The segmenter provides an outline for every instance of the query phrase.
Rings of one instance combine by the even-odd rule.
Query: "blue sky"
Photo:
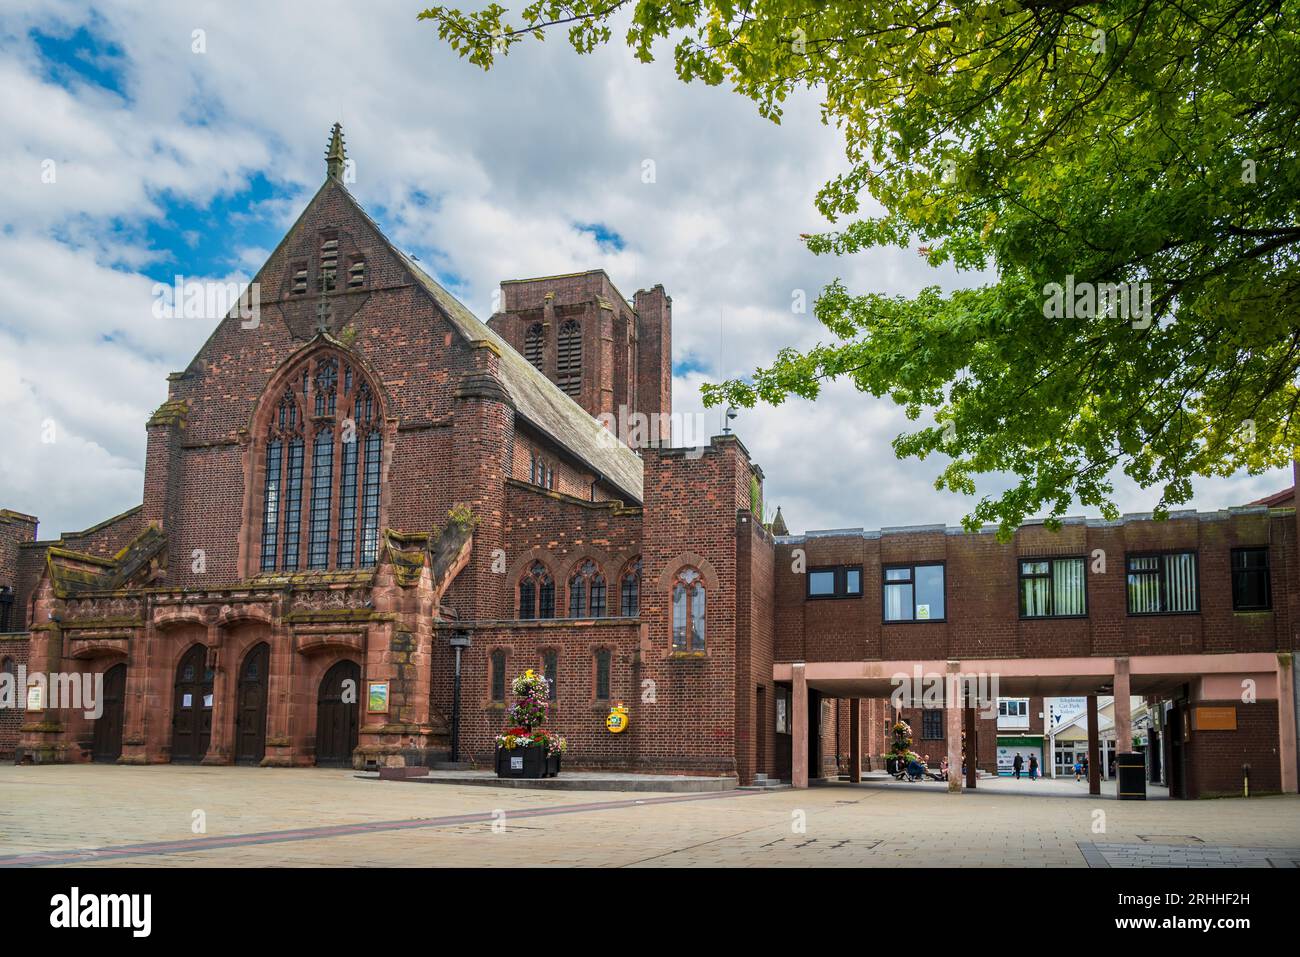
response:
[[[0,462],[0,506],[38,514],[44,536],[81,528],[140,503],[146,418],[166,395],[166,374],[187,365],[212,323],[151,319],[151,289],[174,278],[250,279],[321,182],[329,128],[341,120],[358,176],[352,191],[391,236],[483,318],[491,312],[492,292],[503,279],[604,267],[625,296],[660,282],[674,299],[674,408],[699,414],[702,382],[747,373],[785,346],[808,347],[823,333],[811,313],[792,313],[792,291],[815,292],[836,276],[855,289],[907,294],[933,282],[950,287],[978,279],[932,268],[911,250],[878,250],[848,260],[810,256],[798,236],[825,228],[812,203],[817,188],[845,167],[838,135],[823,125],[811,97],[792,98],[780,127],[760,119],[751,105],[728,91],[678,83],[668,58],[642,65],[617,46],[578,58],[561,42],[523,45],[489,75],[459,61],[415,15],[421,4],[361,5],[319,0],[304,17],[302,5],[21,0],[0,9],[0,257],[0,403],[9,413],[8,453]],[[740,413],[736,429],[767,475],[767,501],[782,508],[793,529],[958,521],[974,502],[931,488],[942,463],[895,460],[889,442],[907,423],[900,409],[840,385],[830,387],[816,405],[799,401]],[[1288,474],[1197,481],[1196,506],[1210,508],[1249,501],[1290,483]],[[1124,511],[1146,511],[1157,497],[1118,478],[1115,498]],[[649,159],[658,171],[650,185],[641,176]]]

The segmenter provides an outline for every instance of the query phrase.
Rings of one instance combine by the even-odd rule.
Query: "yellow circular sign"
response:
[[[624,705],[620,704],[611,709],[606,721],[607,729],[612,733],[616,734],[625,731],[629,723],[629,718],[628,711]]]

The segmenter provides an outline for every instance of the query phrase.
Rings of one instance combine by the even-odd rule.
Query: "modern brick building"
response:
[[[484,324],[393,245],[345,189],[342,133],[335,127],[323,185],[257,275],[258,315],[229,314],[186,368],[169,376],[168,398],[150,418],[142,505],[82,532],[39,541],[34,516],[0,510],[0,666],[30,675],[103,674],[103,711],[97,719],[55,700],[57,678],[0,712],[0,752],[31,763],[86,761],[420,766],[445,759],[450,746],[455,635],[464,636],[460,751],[483,763],[505,721],[510,678],[531,666],[555,679],[552,726],[570,740],[569,766],[810,780],[876,766],[888,743],[894,675],[997,675],[1000,696],[1090,695],[1148,695],[1162,715],[1162,762],[1178,795],[1232,793],[1248,761],[1254,790],[1296,790],[1295,688],[1290,666],[1300,624],[1296,512],[1290,495],[1226,512],[1024,526],[1010,542],[936,526],[788,534],[783,516],[762,522],[763,474],[735,435],[716,436],[704,448],[670,448],[672,304],[661,285],[625,298],[602,271],[502,283],[499,311]],[[979,767],[995,771],[996,722],[944,694],[905,710],[922,751],[959,758],[963,721]],[[620,702],[632,716],[624,734],[610,734],[603,719]]]

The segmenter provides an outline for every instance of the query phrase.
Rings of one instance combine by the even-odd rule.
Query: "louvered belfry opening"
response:
[[[530,326],[525,335],[524,354],[527,361],[540,371],[543,367],[544,341],[544,330],[541,323],[535,323]]]
[[[557,383],[566,394],[577,398],[581,392],[581,378],[582,350],[581,327],[577,321],[569,319],[560,328],[557,341]]]

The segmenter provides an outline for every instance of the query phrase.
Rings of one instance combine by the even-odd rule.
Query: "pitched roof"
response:
[[[1293,486],[1273,494],[1249,503],[1250,506],[1256,506],[1279,507],[1294,504],[1295,498],[1295,487]]]
[[[406,267],[414,279],[431,297],[461,335],[469,341],[487,340],[501,356],[499,377],[514,403],[518,414],[556,442],[603,479],[637,504],[641,504],[643,494],[641,458],[535,367],[395,245],[345,188],[335,181],[335,184]]]

